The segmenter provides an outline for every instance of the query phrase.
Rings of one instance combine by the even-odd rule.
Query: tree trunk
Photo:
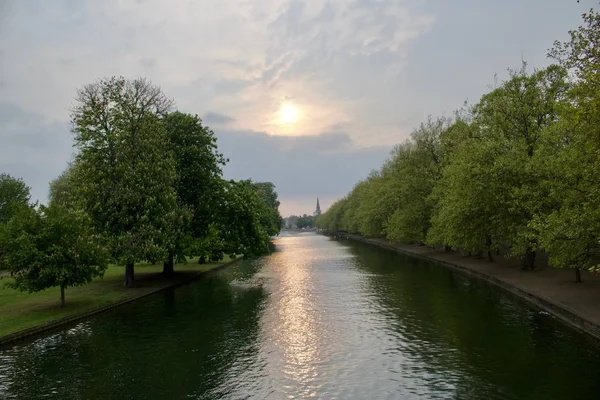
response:
[[[163,264],[163,269],[162,274],[166,276],[170,276],[174,274],[174,258],[173,254],[169,254],[167,259]]]
[[[575,269],[576,279],[576,283],[582,283],[581,275],[580,270],[581,269],[577,268]]]
[[[523,265],[522,269],[525,270],[533,270],[535,267],[535,260],[536,254],[535,249],[531,248],[533,247],[528,247],[526,250],[525,256],[523,258]]]
[[[134,287],[134,263],[127,263],[125,269],[125,280],[124,285],[126,288],[130,288]]]
[[[487,252],[487,257],[489,262],[493,262],[494,261],[491,247],[492,245],[492,241],[490,237],[487,237],[486,240],[486,244],[488,249]]]
[[[65,288],[64,284],[61,284],[60,288],[61,292],[61,307],[64,307],[65,305]]]
[[[451,252],[452,250],[451,246],[447,245],[444,246],[444,251],[447,252]]]
[[[498,247],[496,250],[496,255],[499,256],[500,254],[500,250]]]

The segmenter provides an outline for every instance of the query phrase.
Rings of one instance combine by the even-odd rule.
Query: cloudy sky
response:
[[[421,0],[65,0],[0,0],[0,171],[25,178],[35,199],[46,201],[48,182],[61,172],[73,151],[68,115],[77,88],[107,76],[146,77],[162,87],[181,111],[199,114],[217,134],[221,151],[231,160],[224,173],[231,178],[275,182],[282,202],[282,215],[311,213],[318,195],[324,208],[351,189],[354,183],[382,164],[394,144],[403,141],[428,114],[449,116],[466,101],[475,101],[493,85],[495,72],[503,79],[508,67],[519,67],[523,56],[530,67],[543,67],[549,63],[545,56],[554,39],[566,40],[568,30],[579,26],[581,13],[598,4],[598,0]]]

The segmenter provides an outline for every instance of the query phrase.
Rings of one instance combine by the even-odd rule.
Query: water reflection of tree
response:
[[[600,371],[600,349],[551,318],[527,307],[519,300],[508,297],[498,289],[428,262],[365,245],[349,243],[349,251],[356,256],[356,268],[366,273],[370,288],[386,311],[393,314],[398,322],[393,328],[401,339],[407,342],[402,344],[402,354],[422,365],[426,374],[441,377],[455,387],[454,396],[461,399],[494,397],[527,399],[574,398],[586,398],[600,396],[600,384],[597,378]],[[435,392],[437,379],[423,380]]]
[[[262,287],[236,288],[229,285],[229,276],[215,275],[198,283],[170,291],[136,302],[95,318],[89,324],[90,334],[57,334],[53,344],[42,349],[35,342],[22,345],[9,352],[12,365],[9,378],[19,384],[13,384],[7,397],[31,399],[51,394],[56,398],[164,398],[217,398],[233,388],[224,383],[240,373],[238,358],[248,358],[257,352],[258,319],[260,307],[265,295]],[[246,267],[245,273],[251,273],[252,267]]]

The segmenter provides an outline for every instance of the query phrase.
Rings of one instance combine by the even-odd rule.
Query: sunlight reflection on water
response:
[[[276,250],[272,255],[224,269],[201,281],[135,302],[62,330],[0,350],[0,398],[18,399],[55,398],[234,399],[448,399],[531,399],[600,398],[600,351],[547,316],[527,308],[511,297],[440,267],[373,248],[333,240],[313,234],[285,235],[276,239]]]

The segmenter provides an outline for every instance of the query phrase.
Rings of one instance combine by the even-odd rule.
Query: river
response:
[[[600,349],[595,342],[492,286],[473,280],[437,265],[363,244],[336,240],[311,233],[277,237],[275,254],[255,260],[241,262],[194,283],[145,298],[52,333],[0,349],[0,398],[31,399],[386,399],[600,399]]]

